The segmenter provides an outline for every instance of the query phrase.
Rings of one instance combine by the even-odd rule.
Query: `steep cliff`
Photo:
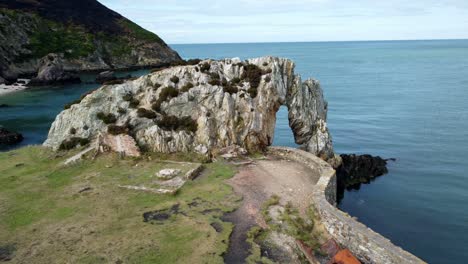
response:
[[[77,144],[82,140],[86,143],[94,140],[101,134],[117,134],[124,133],[133,136],[141,148],[157,152],[186,152],[195,151],[205,154],[214,153],[221,148],[233,145],[241,146],[250,151],[262,150],[272,144],[276,119],[276,113],[281,105],[287,105],[290,111],[289,120],[297,143],[301,144],[304,149],[324,158],[333,157],[333,149],[326,123],[327,104],[324,100],[319,83],[314,80],[301,81],[300,76],[294,74],[294,64],[291,60],[269,57],[265,57],[242,62],[238,59],[229,59],[218,61],[207,60],[195,65],[174,67],[162,70],[119,85],[105,85],[58,115],[50,130],[48,138],[44,144],[55,149]]]
[[[107,8],[95,0],[69,0],[65,1],[49,0],[34,1],[24,0],[0,0],[0,75],[7,78],[14,78],[18,75],[31,75],[36,73],[39,67],[40,59],[51,53],[61,54],[65,57],[63,68],[68,71],[119,69],[135,67],[152,66],[179,61],[179,55],[169,47],[156,35],[142,28],[136,24]]]

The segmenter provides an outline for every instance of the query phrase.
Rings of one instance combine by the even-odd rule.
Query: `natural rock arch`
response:
[[[276,114],[282,104],[288,107],[289,123],[294,135],[296,143],[306,150],[327,159],[333,156],[332,140],[327,127],[327,105],[318,81],[311,79],[302,82],[301,77],[294,73],[294,64],[291,60],[273,57],[263,57],[242,62],[237,58],[218,61],[208,60],[195,65],[174,67],[156,72],[118,85],[105,85],[58,115],[50,130],[48,138],[44,145],[58,149],[63,142],[71,138],[88,139],[92,140],[109,130],[109,123],[122,128],[135,138],[139,145],[149,150],[157,152],[189,152],[214,153],[221,148],[236,145],[243,147],[250,151],[263,150],[272,144],[276,120]],[[111,122],[98,117],[113,115]]]

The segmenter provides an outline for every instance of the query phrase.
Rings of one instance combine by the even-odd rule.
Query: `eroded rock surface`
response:
[[[250,152],[263,150],[273,142],[276,114],[281,105],[286,105],[290,109],[289,119],[297,143],[310,152],[328,158],[333,156],[332,142],[326,124],[327,105],[318,81],[312,79],[302,82],[301,77],[294,73],[294,64],[291,60],[271,57],[266,57],[243,61],[237,58],[218,61],[208,60],[195,65],[174,67],[162,70],[119,85],[106,85],[86,97],[82,101],[59,114],[52,126],[45,145],[57,149],[63,141],[71,136],[69,131],[73,131],[75,137],[93,139],[100,133],[109,129],[110,125],[133,136],[142,149],[163,153],[200,151],[204,154],[212,154],[223,148],[234,145],[240,146]]]

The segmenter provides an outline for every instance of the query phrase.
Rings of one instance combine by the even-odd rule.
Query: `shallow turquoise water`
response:
[[[347,191],[340,207],[373,229],[383,234],[394,242],[431,263],[453,263],[468,258],[468,170],[468,163],[465,159],[468,149],[468,40],[452,41],[341,42],[311,43],[220,44],[176,45],[172,46],[185,58],[221,58],[238,56],[245,58],[271,55],[292,58],[297,64],[296,71],[304,77],[313,77],[320,80],[329,104],[329,125],[334,141],[335,150],[340,153],[365,153],[398,159],[389,166],[390,173],[378,179],[371,184],[361,186],[360,190]],[[24,144],[37,144],[43,141],[54,118],[66,104],[98,85],[75,85],[68,87],[29,90],[0,98],[0,103],[12,104],[13,108],[0,108],[0,124],[23,133],[26,137]],[[281,108],[278,114],[275,145],[295,146],[292,135],[288,126],[287,109]],[[141,71],[133,74],[138,75],[148,72]]]

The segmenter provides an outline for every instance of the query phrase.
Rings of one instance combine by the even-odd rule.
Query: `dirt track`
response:
[[[302,212],[311,204],[311,192],[319,177],[318,173],[299,163],[280,159],[269,155],[266,160],[258,160],[254,164],[241,167],[238,174],[237,174],[227,182],[234,188],[235,192],[243,196],[243,202],[240,208],[234,212],[224,217],[224,220],[233,222],[235,225],[231,238],[229,249],[225,256],[225,263],[243,263],[249,252],[249,245],[245,242],[247,237],[246,234],[253,226],[258,225],[264,227],[266,226],[261,216],[261,207],[272,195],[277,194],[281,199],[281,203],[285,203],[290,202]]]

